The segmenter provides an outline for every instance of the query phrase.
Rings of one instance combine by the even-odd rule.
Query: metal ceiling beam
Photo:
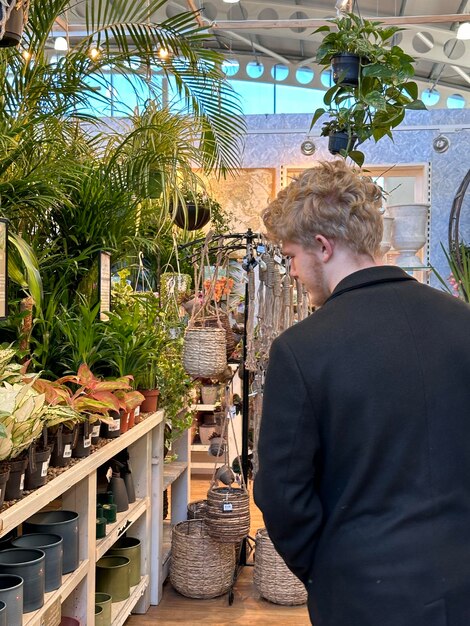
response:
[[[314,28],[325,25],[331,24],[331,19],[322,19],[289,19],[267,20],[245,20],[241,21],[229,20],[212,21],[211,28],[214,30],[224,30],[228,29],[233,30],[274,29],[278,29],[285,28],[289,29],[296,28]],[[364,19],[369,19],[373,21],[380,21],[381,24],[388,25],[405,25],[428,24],[459,22],[470,22],[470,14],[448,14],[446,15],[406,16],[378,17],[374,16],[368,17],[364,16]]]

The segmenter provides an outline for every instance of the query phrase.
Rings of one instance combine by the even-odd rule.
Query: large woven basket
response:
[[[212,488],[208,491],[207,498],[206,521],[209,535],[215,540],[222,543],[237,543],[243,539],[248,535],[250,526],[250,505],[248,492],[244,489],[228,487],[221,488]]]
[[[257,590],[262,597],[273,603],[283,605],[298,605],[307,603],[307,592],[302,582],[291,572],[275,549],[273,544],[267,533],[266,528],[258,529],[256,534],[254,576],[254,583]]]
[[[237,344],[236,337],[231,327],[228,315],[224,311],[220,311],[218,316],[216,315],[204,317],[204,321],[195,321],[196,328],[203,325],[207,327],[219,327],[219,321],[225,331],[226,341],[226,348],[227,358],[231,356]]]
[[[235,564],[235,551],[233,545],[226,545],[215,542],[208,534],[204,520],[194,519],[176,524],[172,532],[172,554],[170,568],[170,579],[174,588],[183,595],[192,598],[207,599],[219,596],[227,592],[231,588]]]
[[[185,332],[183,350],[183,365],[185,370],[190,376],[202,378],[209,378],[216,377],[224,371],[227,365],[225,331],[223,328],[207,327],[196,328],[192,327],[188,327]]]

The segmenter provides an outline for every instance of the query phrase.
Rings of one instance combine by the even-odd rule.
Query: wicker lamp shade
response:
[[[307,603],[307,592],[303,584],[288,568],[281,557],[276,551],[272,542],[267,533],[266,529],[262,528],[257,531],[256,536],[254,575],[254,583],[257,590],[262,597],[273,603],[283,605],[300,605]]]
[[[211,378],[216,377],[224,371],[227,365],[225,331],[223,328],[207,327],[188,327],[185,332],[183,350],[183,365],[185,370],[190,376],[202,378]]]
[[[190,598],[209,599],[219,596],[227,592],[231,588],[235,563],[235,551],[233,545],[217,543],[209,535],[204,520],[194,519],[176,524],[172,532],[172,555],[170,569],[170,579],[173,586],[179,593]]]
[[[207,498],[206,521],[208,532],[211,537],[218,542],[225,543],[237,543],[246,537],[249,533],[250,521],[249,496],[247,490],[243,488],[222,487],[224,488],[212,488],[208,491]]]

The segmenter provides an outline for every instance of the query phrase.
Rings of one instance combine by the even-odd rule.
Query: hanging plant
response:
[[[321,135],[330,137],[338,132],[348,136],[347,145],[338,152],[344,157],[349,157],[361,167],[366,156],[357,149],[358,145],[371,138],[376,142],[386,135],[393,139],[392,130],[403,121],[407,109],[427,109],[418,96],[418,85],[410,79],[414,76],[413,58],[392,42],[395,34],[402,29],[395,27],[383,28],[380,22],[365,20],[351,13],[345,16],[331,20],[331,24],[318,28],[314,33],[327,33],[317,51],[316,60],[320,65],[327,67],[334,63],[333,78],[335,83],[324,95],[324,107],[317,108],[312,118],[311,127],[325,114],[329,116],[322,124]],[[344,55],[356,55],[358,74],[355,80],[344,66]]]

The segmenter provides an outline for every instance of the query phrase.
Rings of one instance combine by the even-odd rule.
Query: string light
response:
[[[22,53],[23,58],[27,61],[29,61],[32,57],[32,53],[30,51],[26,50],[25,49]]]
[[[65,37],[60,36],[54,39],[54,49],[57,51],[67,51],[68,49],[68,43]]]
[[[168,58],[169,57],[169,53],[167,49],[160,47],[158,51],[158,56],[163,60]]]
[[[470,22],[464,22],[460,24],[456,35],[457,39],[462,40],[469,40],[470,38]]]
[[[93,60],[97,59],[100,55],[101,53],[99,49],[95,47],[94,47],[89,50],[89,55]]]

